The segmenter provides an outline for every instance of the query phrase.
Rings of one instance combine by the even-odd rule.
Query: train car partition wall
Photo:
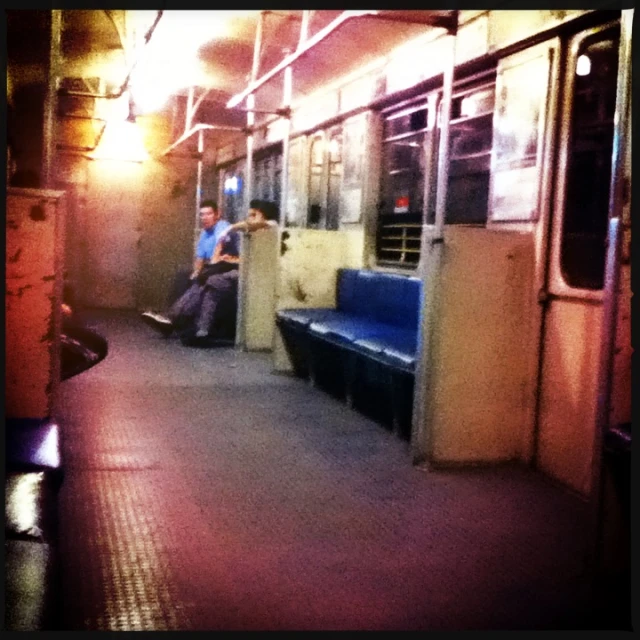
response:
[[[294,82],[286,163],[287,191],[279,193],[283,213],[275,309],[335,306],[335,276],[339,267],[363,268],[415,275],[423,280],[421,329],[418,349],[411,443],[414,460],[436,464],[463,464],[518,460],[537,463],[547,474],[586,496],[591,493],[598,352],[587,335],[600,334],[602,273],[596,247],[604,248],[603,222],[613,214],[608,201],[610,168],[616,96],[629,81],[626,63],[618,65],[619,20],[612,11],[518,12],[508,30],[506,12],[460,12],[458,28],[436,29],[389,53],[385,62],[297,101]],[[275,370],[292,370],[278,331],[273,344]],[[627,349],[626,363],[616,358],[616,371],[631,367]],[[267,175],[256,160],[256,177]],[[628,121],[621,111],[620,127]]]
[[[36,419],[35,420],[57,419],[59,409],[57,399],[61,376],[60,359],[61,309],[63,286],[63,265],[66,200],[62,191],[11,188],[7,194],[6,273],[5,308],[6,352],[5,356],[6,378],[5,388],[6,398],[5,417],[10,420]]]

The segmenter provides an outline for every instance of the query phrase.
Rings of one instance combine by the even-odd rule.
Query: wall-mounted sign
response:
[[[346,121],[343,128],[343,158],[344,185],[349,187],[362,186],[362,170],[365,148],[366,118],[359,116]]]
[[[545,110],[549,80],[550,52],[547,43],[503,59],[499,64],[496,87],[496,102],[494,116],[491,185],[491,220],[496,221],[530,221],[538,218],[538,201],[540,176],[541,150],[544,136]]]
[[[401,196],[396,199],[394,206],[394,213],[405,213],[409,211],[409,196]]]

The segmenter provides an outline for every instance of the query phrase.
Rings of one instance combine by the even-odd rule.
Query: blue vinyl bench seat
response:
[[[307,329],[312,322],[317,322],[337,317],[339,313],[337,310],[325,308],[311,308],[307,309],[287,309],[278,311],[278,317],[280,321],[284,322],[293,327],[297,327],[301,329]]]
[[[351,396],[350,387],[357,383],[358,367],[372,365],[382,366],[390,376],[409,377],[412,386],[416,359],[421,283],[418,278],[369,270],[344,268],[338,270],[336,284],[336,308],[297,308],[279,310],[276,315],[276,322],[297,374],[310,377],[315,383],[315,370],[327,365],[331,352],[338,353],[333,377],[345,379],[347,401]]]
[[[390,365],[413,373],[415,371],[415,367],[417,344],[417,333],[410,330],[399,329],[395,331],[386,333],[383,337],[373,336],[362,339],[356,340],[354,344],[355,348],[363,352],[367,352]]]
[[[365,339],[371,337],[379,336],[382,341],[386,333],[392,329],[384,324],[376,321],[363,318],[356,318],[345,313],[343,316],[312,322],[307,329],[312,336],[324,337],[328,339],[344,343],[349,343],[352,347],[356,341]]]

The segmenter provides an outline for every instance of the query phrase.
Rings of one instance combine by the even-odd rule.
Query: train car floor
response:
[[[270,353],[245,353],[234,348],[194,349],[151,332],[132,311],[85,311],[87,322],[109,340],[109,356],[96,367],[62,384],[60,407],[65,478],[59,495],[60,630],[472,630],[597,628],[589,601],[588,510],[584,503],[529,469],[515,467],[430,471],[412,465],[407,442],[302,380],[273,372]]]

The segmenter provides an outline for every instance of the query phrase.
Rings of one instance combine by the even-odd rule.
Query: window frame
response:
[[[565,212],[565,204],[567,195],[568,173],[570,160],[569,153],[571,130],[571,121],[574,103],[575,73],[567,73],[561,88],[562,109],[560,115],[561,124],[558,145],[558,162],[555,173],[557,177],[555,183],[554,213],[551,234],[551,246],[549,291],[554,296],[600,302],[602,301],[604,289],[592,289],[576,287],[567,282],[561,269],[561,244],[564,232]],[[585,42],[603,39],[607,32],[621,28],[617,20],[576,34],[569,43],[568,52],[563,61],[564,69],[575,69],[578,58]]]
[[[421,239],[425,208],[430,206],[431,183],[433,170],[432,157],[434,153],[432,137],[435,124],[435,110],[437,102],[437,90],[418,96],[393,107],[386,108],[380,112],[381,121],[380,144],[380,175],[378,183],[379,188],[375,235],[375,264],[383,268],[395,268],[414,271],[418,269],[421,259]],[[423,156],[422,165],[424,169],[423,180],[422,210],[405,213],[382,210],[381,202],[384,196],[387,176],[391,174],[385,147],[390,148],[392,143],[419,137],[419,146]],[[411,131],[386,135],[387,122],[421,110],[426,110],[425,126]],[[398,254],[398,260],[384,257],[385,253]]]
[[[307,203],[304,228],[323,230],[340,230],[340,195],[343,171],[343,125],[339,124],[334,126],[317,130],[312,133],[307,137],[306,146],[307,165],[306,170],[306,181]],[[338,160],[332,158],[331,142],[339,139],[339,145]],[[319,207],[318,219],[312,218],[312,207]],[[319,163],[314,150],[316,143],[322,146],[319,154]],[[331,188],[335,176],[339,176],[339,183],[336,189]],[[330,204],[334,208],[331,215],[329,209]]]
[[[496,100],[496,69],[492,68],[479,76],[466,79],[452,92],[452,111],[456,100],[464,100],[464,97],[481,92],[489,88],[493,88],[493,106],[491,110],[469,116],[460,116],[450,119],[449,124],[450,129],[449,138],[449,159],[447,193],[444,222],[445,226],[458,225],[486,228],[490,218],[490,204],[492,167],[491,162],[493,147],[493,131]],[[451,196],[451,177],[473,176],[478,174],[486,175],[486,201],[485,214],[482,221],[452,221],[449,216],[449,200]],[[464,154],[454,158],[452,152],[454,141],[451,129],[470,121],[478,121],[491,117],[491,128],[488,135],[490,142],[488,150],[476,153]],[[454,163],[466,162],[479,165],[483,160],[487,165],[486,170],[480,171],[463,171],[454,176],[455,170],[453,170]],[[435,136],[434,152],[437,156],[438,145],[442,119],[442,90],[439,90],[437,109],[437,122]],[[432,227],[435,219],[427,216],[427,224]],[[435,158],[436,169],[433,180],[437,180],[437,158]]]

